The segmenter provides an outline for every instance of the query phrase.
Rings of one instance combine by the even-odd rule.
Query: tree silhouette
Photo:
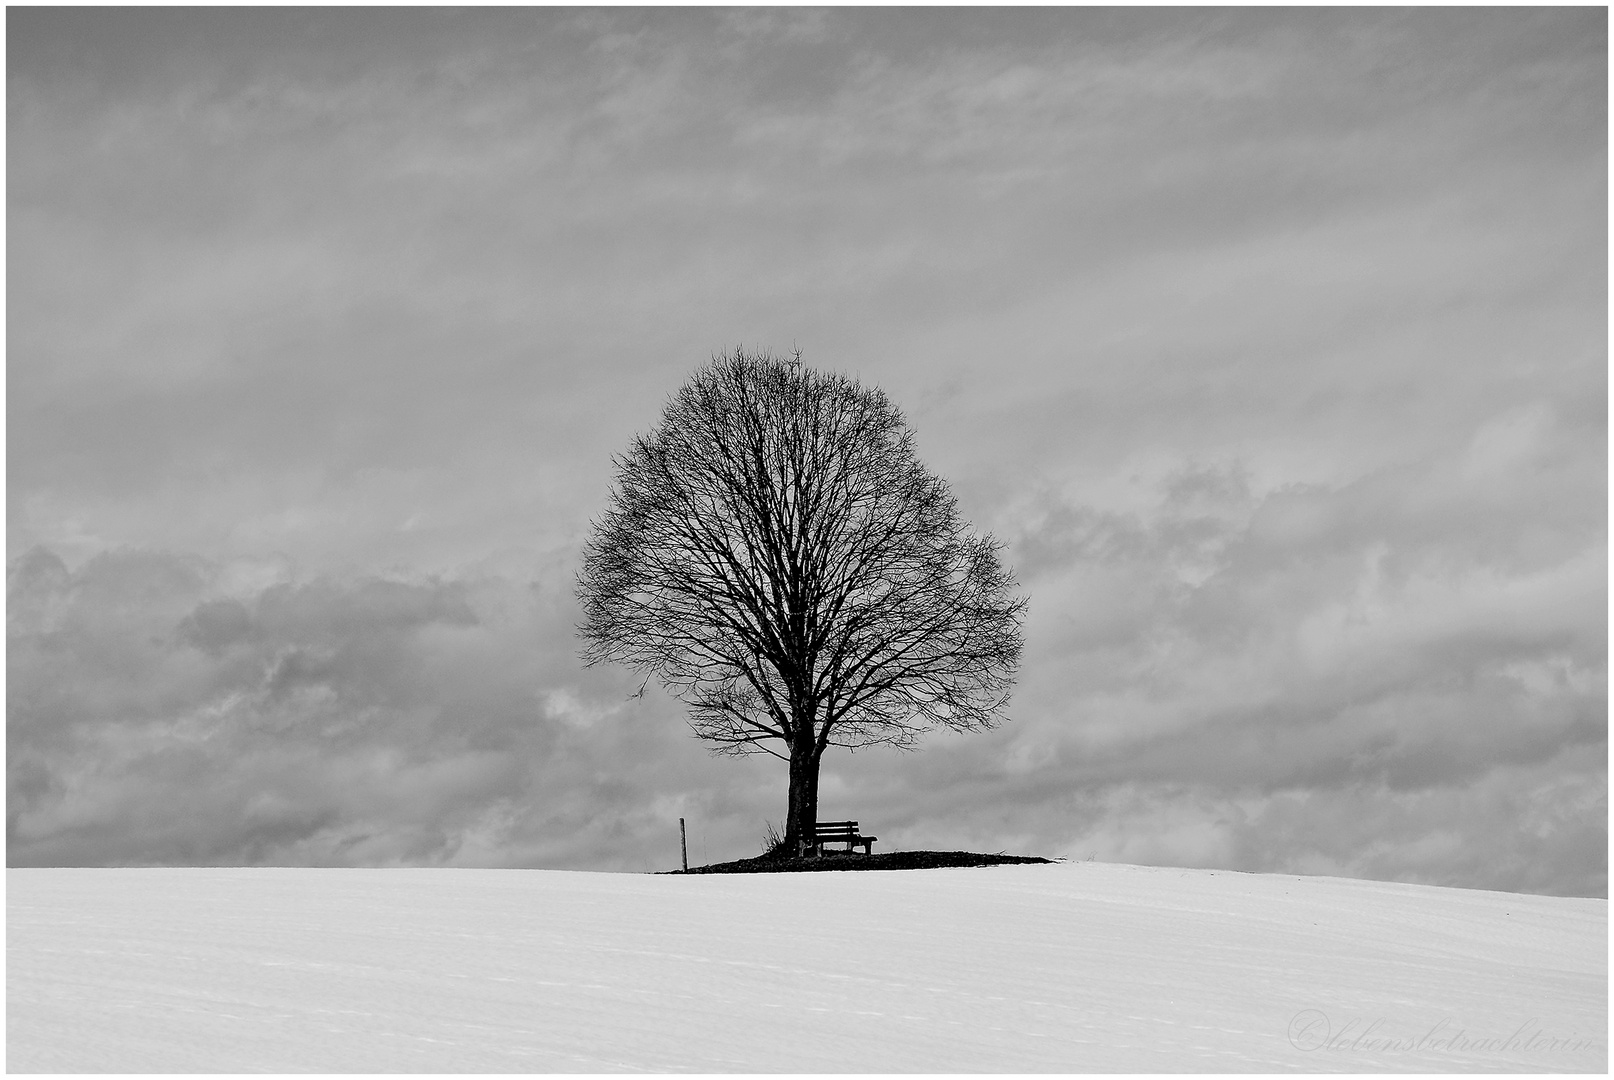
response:
[[[669,402],[658,427],[613,459],[615,482],[604,517],[592,523],[578,582],[586,663],[619,662],[652,676],[689,705],[692,731],[721,753],[768,752],[790,763],[785,844],[800,854],[813,836],[820,760],[826,748],[888,744],[907,749],[934,726],[973,731],[995,727],[1008,700],[1020,653],[1025,605],[992,537],[970,535],[948,487],[918,462],[904,417],[883,392],[785,358],[734,351],[701,368]]]

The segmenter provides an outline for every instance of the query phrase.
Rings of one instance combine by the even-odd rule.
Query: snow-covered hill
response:
[[[11,1071],[938,1071],[1607,1070],[1607,902],[1381,883],[1087,863],[879,873],[681,877],[513,870],[109,869],[8,871],[7,1067]]]

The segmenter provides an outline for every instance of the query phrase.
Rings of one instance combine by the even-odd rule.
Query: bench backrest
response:
[[[819,838],[847,835],[855,835],[858,831],[858,821],[840,821],[838,822],[818,822],[815,826],[815,836]]]

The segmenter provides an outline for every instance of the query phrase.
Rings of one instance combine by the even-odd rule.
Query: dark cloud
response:
[[[35,548],[9,565],[8,836],[12,865],[130,863],[519,863],[530,857],[612,866],[644,857],[639,822],[649,807],[688,796],[684,778],[657,770],[658,759],[704,765],[677,728],[676,711],[650,724],[630,709],[613,677],[583,677],[570,659],[570,629],[543,591],[500,579],[462,581],[322,578],[222,596],[226,569],[194,558],[138,551],[108,552],[71,573],[50,552]],[[612,845],[589,847],[589,836],[615,835]]]

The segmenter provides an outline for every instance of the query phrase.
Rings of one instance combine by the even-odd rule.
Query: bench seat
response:
[[[857,846],[862,846],[865,854],[872,854],[872,844],[879,838],[872,836],[864,836],[859,833],[859,823],[855,821],[838,821],[836,822],[820,822],[815,825],[812,845],[815,851],[820,851],[826,843],[845,843],[848,853]]]

